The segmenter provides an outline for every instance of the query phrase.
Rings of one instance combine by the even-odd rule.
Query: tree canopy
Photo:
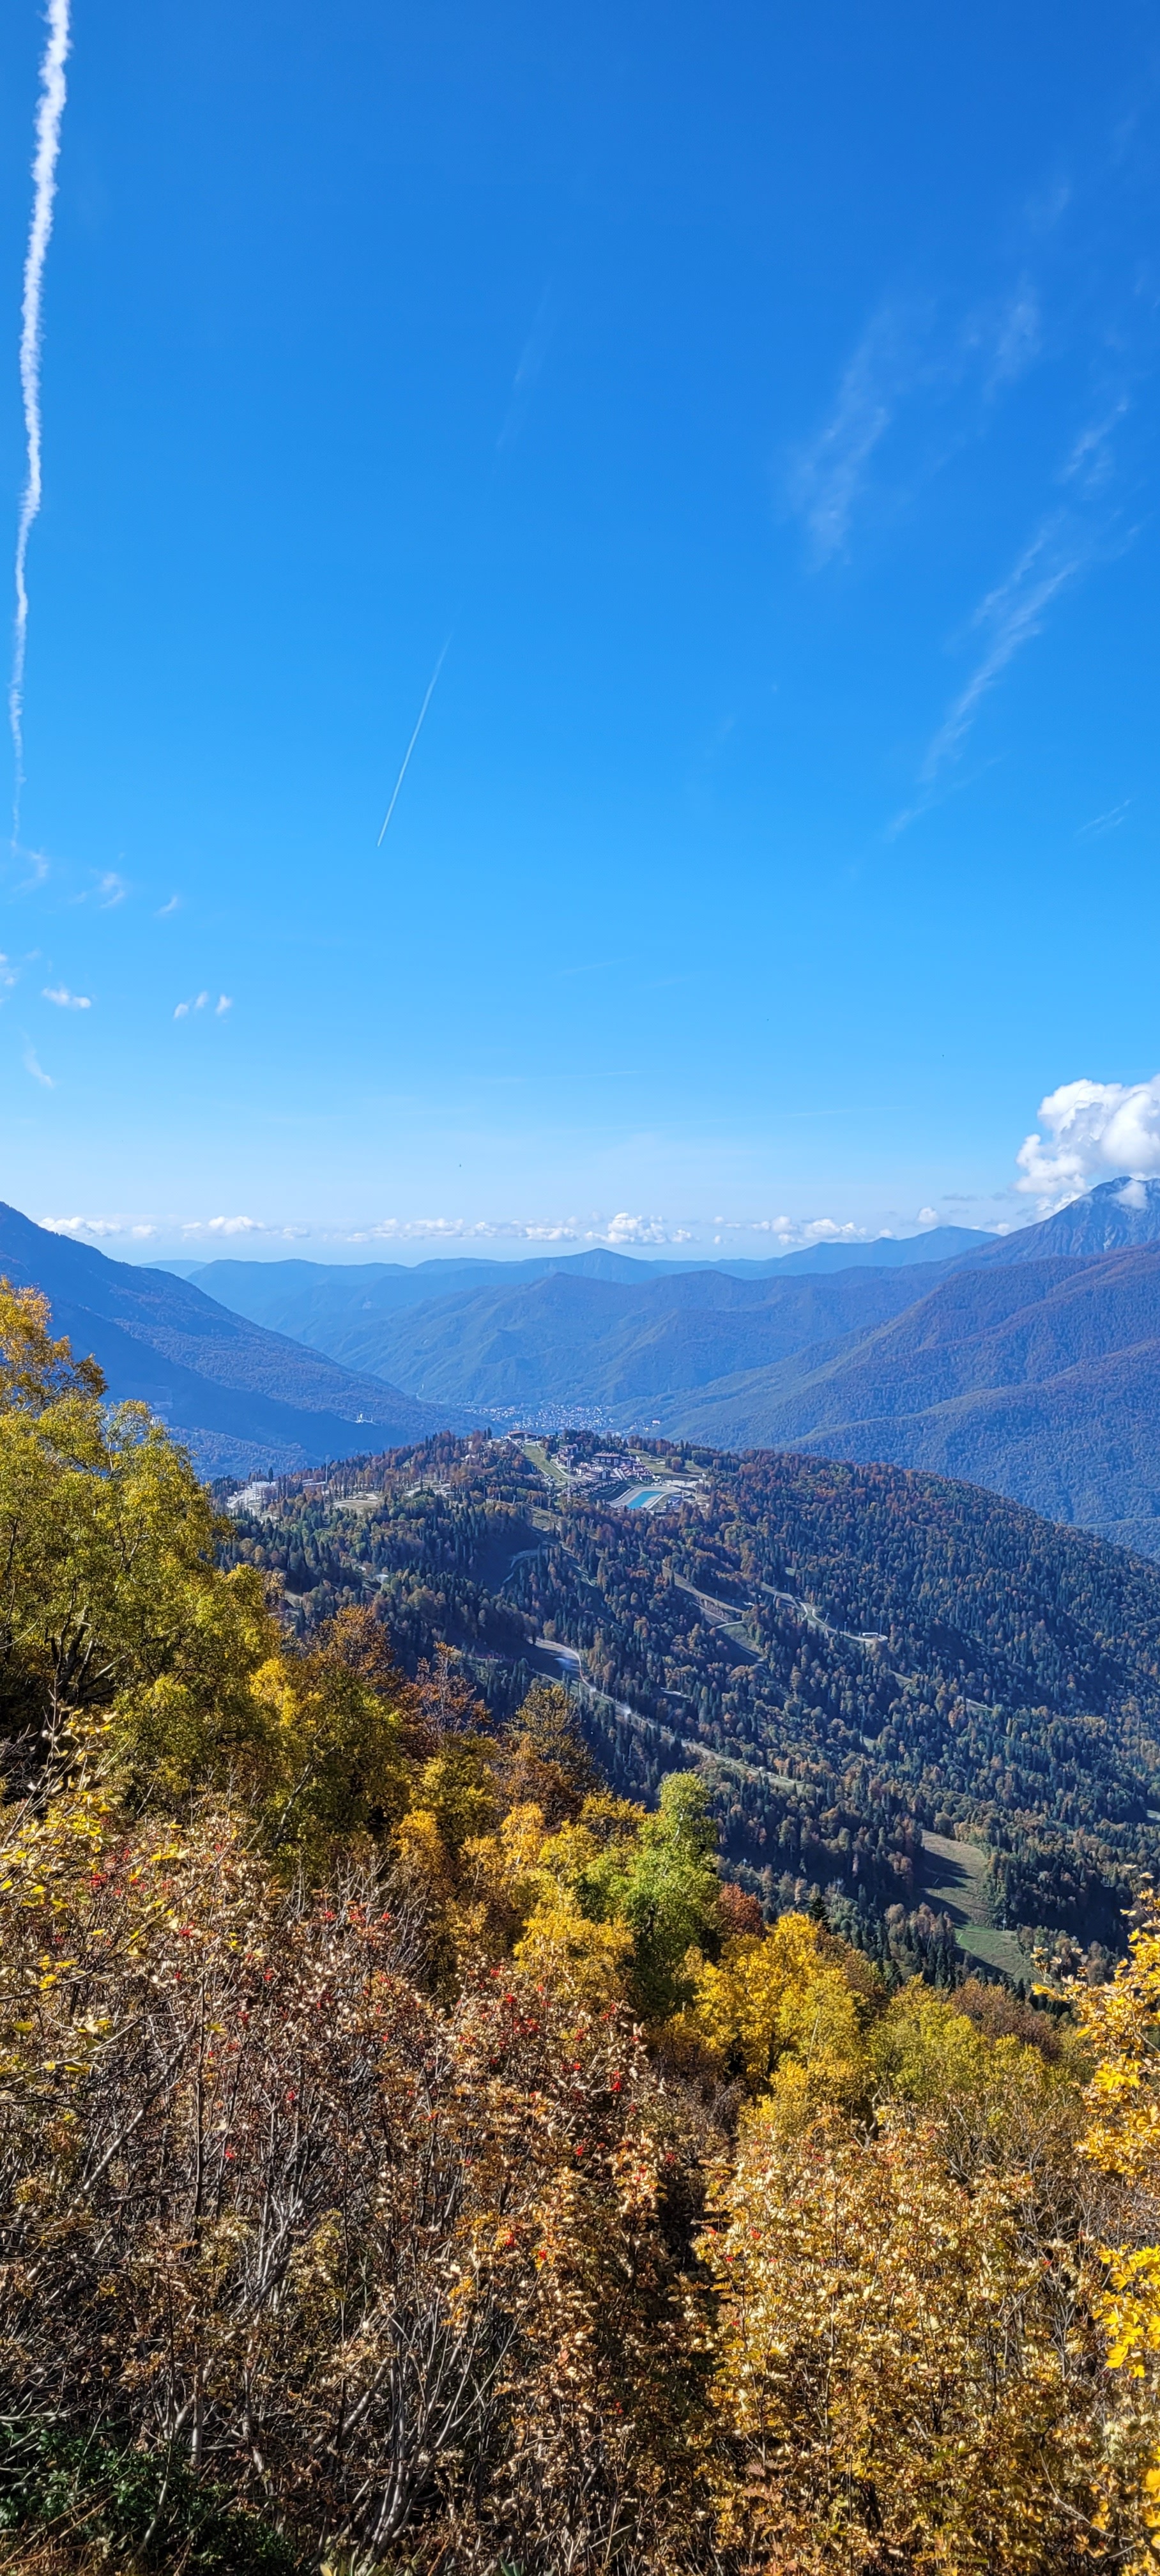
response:
[[[220,1528],[180,1449],[136,1408],[106,1413],[100,1388],[20,1301],[0,1316],[0,1492],[7,1515],[11,1778],[0,1821],[0,2563],[23,2576],[96,2576],[99,2569],[253,2576],[785,2576],[1143,2576],[1160,2526],[1160,1920],[1143,1894],[1127,1960],[1104,1984],[1054,1983],[1033,2001],[971,1978],[940,1989],[842,1938],[821,1905],[766,1912],[730,1879],[702,1769],[670,1767],[651,1806],[598,1778],[576,1700],[542,1680],[497,1717],[456,1646],[434,1636],[406,1676],[380,1610],[349,1602],[298,1635],[257,1565],[219,1566]]]

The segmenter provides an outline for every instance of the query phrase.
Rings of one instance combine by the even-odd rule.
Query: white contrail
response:
[[[66,97],[65,66],[70,44],[69,0],[49,0],[47,11],[48,36],[40,67],[41,92],[37,109],[33,209],[24,269],[20,369],[27,447],[27,471],[19,518],[15,560],[16,604],[9,709],[15,760],[13,831],[18,831],[20,797],[24,782],[22,718],[28,611],[26,564],[30,532],[41,505],[42,488],[40,379],[43,279],[52,226],[62,119]]]
[[[410,739],[379,836],[376,846],[381,847],[395,808],[408,765],[424,721],[451,639],[449,634],[442,648],[422,703],[417,721]]]

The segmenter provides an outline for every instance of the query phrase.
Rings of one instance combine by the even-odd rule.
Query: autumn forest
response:
[[[5,1288],[0,1299],[0,1515],[4,1529],[2,1907],[0,2565],[33,2576],[176,2569],[205,2576],[405,2576],[1029,2576],[1154,2566],[1160,2519],[1160,1926],[1147,1885],[1160,1611],[1152,1569],[960,1486],[792,1460],[722,1461],[705,1493],[654,1519],[552,1494],[551,1453],[451,1439],[227,1519],[145,1407],[104,1408],[99,1371],[51,1338],[43,1300]],[[1015,1944],[1004,1971],[923,1893],[928,1837],[985,1855],[991,1928]]]

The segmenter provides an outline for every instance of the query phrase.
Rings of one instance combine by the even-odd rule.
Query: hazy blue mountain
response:
[[[643,1292],[668,1279],[707,1275],[751,1282],[833,1274],[855,1268],[895,1269],[963,1257],[994,1242],[991,1236],[952,1226],[902,1240],[886,1237],[863,1245],[820,1245],[792,1254],[751,1261],[648,1260],[603,1249],[518,1261],[439,1257],[414,1265],[391,1263],[324,1264],[301,1260],[269,1262],[223,1259],[203,1265],[173,1264],[175,1275],[194,1277],[203,1291],[253,1321],[301,1339],[346,1364],[390,1371],[390,1337],[379,1343],[374,1327],[379,1319],[454,1296],[493,1289],[508,1295],[552,1277],[601,1282]]]
[[[325,1264],[296,1259],[273,1262],[221,1259],[198,1269],[198,1285],[222,1304],[268,1327],[293,1335],[338,1358],[342,1341],[359,1318],[391,1316],[405,1309],[471,1291],[529,1285],[556,1273],[632,1286],[698,1266],[686,1264],[646,1264],[611,1251],[596,1249],[577,1255],[516,1262],[440,1256],[415,1265],[388,1263]]]
[[[763,1366],[889,1318],[914,1300],[913,1273],[874,1270],[845,1272],[833,1278],[742,1280],[721,1272],[700,1271],[628,1288],[609,1281],[554,1273],[530,1285],[508,1283],[434,1301],[388,1318],[361,1314],[332,1345],[349,1367],[381,1369],[404,1388],[431,1401],[497,1409],[515,1406],[531,1412],[545,1406],[652,1407],[656,1397],[699,1386],[732,1371]]]
[[[1147,1553],[1160,1555],[1160,1244],[1100,1254],[957,1268],[896,1317],[832,1346],[655,1404],[665,1433],[725,1446],[788,1447],[859,1461],[875,1459],[972,1479],[1052,1517],[1080,1524]]]
[[[821,1243],[780,1257],[769,1267],[779,1276],[828,1274],[854,1267],[896,1268],[937,1263],[981,1252],[993,1244],[995,1237],[980,1230],[943,1225],[918,1235],[900,1238],[885,1235],[865,1243]]]
[[[207,1471],[246,1473],[269,1464],[289,1470],[364,1448],[370,1451],[424,1437],[452,1420],[460,1428],[466,1417],[419,1404],[378,1378],[356,1376],[294,1340],[252,1325],[169,1272],[122,1263],[37,1225],[0,1202],[0,1271],[16,1285],[37,1285],[50,1299],[55,1329],[68,1335],[79,1353],[93,1353],[104,1370],[114,1399],[141,1398],[172,1425]]]
[[[506,1409],[597,1408],[622,1427],[656,1419],[668,1434],[731,1448],[790,1447],[965,1476],[1042,1511],[1160,1556],[1160,1185],[1110,1181],[1049,1220],[996,1242],[953,1228],[896,1243],[834,1248],[758,1264],[653,1263],[604,1250],[517,1263],[437,1259],[420,1265],[212,1262],[192,1280],[111,1260],[0,1208],[0,1267],[46,1288],[61,1329],[102,1362],[114,1393],[141,1395],[187,1437],[206,1468],[306,1464],[364,1446],[374,1450]],[[949,1258],[918,1260],[951,1236]]]

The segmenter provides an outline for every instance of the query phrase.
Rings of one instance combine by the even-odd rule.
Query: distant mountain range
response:
[[[635,1288],[673,1277],[711,1274],[751,1281],[865,1268],[894,1268],[958,1258],[993,1245],[996,1237],[971,1229],[947,1226],[908,1238],[881,1237],[864,1243],[823,1243],[762,1260],[706,1261],[643,1259],[600,1248],[579,1254],[538,1256],[524,1261],[439,1257],[411,1265],[392,1263],[322,1264],[299,1259],[280,1261],[217,1260],[207,1264],[179,1262],[165,1266],[252,1321],[313,1341],[317,1348],[332,1350],[334,1339],[360,1318],[389,1315],[451,1295],[495,1287],[509,1291],[556,1276],[599,1281]]]
[[[768,1446],[924,1467],[977,1481],[1043,1512],[1160,1556],[1160,1184],[1111,1180],[1051,1218],[1000,1239],[954,1228],[851,1248],[827,1245],[765,1263],[704,1266],[648,1262],[606,1252],[521,1263],[370,1264],[331,1269],[305,1263],[214,1263],[199,1278],[222,1299],[315,1343],[346,1368],[388,1378],[419,1400],[506,1416],[582,1409],[622,1429],[656,1422],[668,1436],[733,1448]]]
[[[719,1445],[789,1448],[855,1461],[879,1460],[971,1479],[1056,1519],[1076,1523],[1145,1553],[1160,1555],[1160,1244],[1099,1256],[973,1266],[951,1274],[885,1324],[852,1334],[830,1350],[813,1350],[660,1403],[654,1409],[666,1433]]]
[[[569,1405],[594,1407],[635,1420],[644,1406],[659,1414],[660,1399],[812,1349],[884,1321],[914,1303],[916,1276],[927,1279],[927,1270],[849,1270],[827,1278],[745,1279],[707,1270],[630,1285],[557,1271],[526,1285],[513,1283],[471,1289],[387,1316],[365,1313],[333,1331],[328,1346],[347,1366],[382,1372],[431,1402],[460,1402],[491,1410]]]
[[[1058,1256],[1087,1257],[1160,1240],[1160,1182],[1119,1179],[1100,1185],[1048,1219],[991,1242],[978,1257],[1000,1264]]]
[[[1160,1557],[1160,1183],[1108,1182],[1046,1221],[1000,1239],[954,1228],[851,1248],[828,1245],[770,1261],[708,1265],[646,1261],[606,1250],[515,1263],[467,1260],[339,1265],[214,1261],[191,1279],[113,1261],[0,1207],[0,1269],[46,1288],[60,1329],[100,1359],[115,1395],[139,1394],[178,1429],[207,1471],[246,1473],[422,1439],[436,1428],[573,1413],[623,1430],[658,1425],[668,1437],[730,1448],[775,1447],[922,1468],[975,1481],[1041,1511]]]
[[[35,1224],[11,1207],[0,1202],[0,1271],[18,1286],[34,1284],[47,1293],[57,1333],[67,1334],[78,1352],[94,1354],[105,1373],[113,1399],[141,1398],[186,1441],[206,1474],[296,1470],[331,1457],[419,1440],[441,1427],[463,1428],[473,1419],[461,1406],[440,1410],[412,1399],[378,1377],[358,1376],[296,1340],[253,1325],[170,1272],[122,1263]]]

